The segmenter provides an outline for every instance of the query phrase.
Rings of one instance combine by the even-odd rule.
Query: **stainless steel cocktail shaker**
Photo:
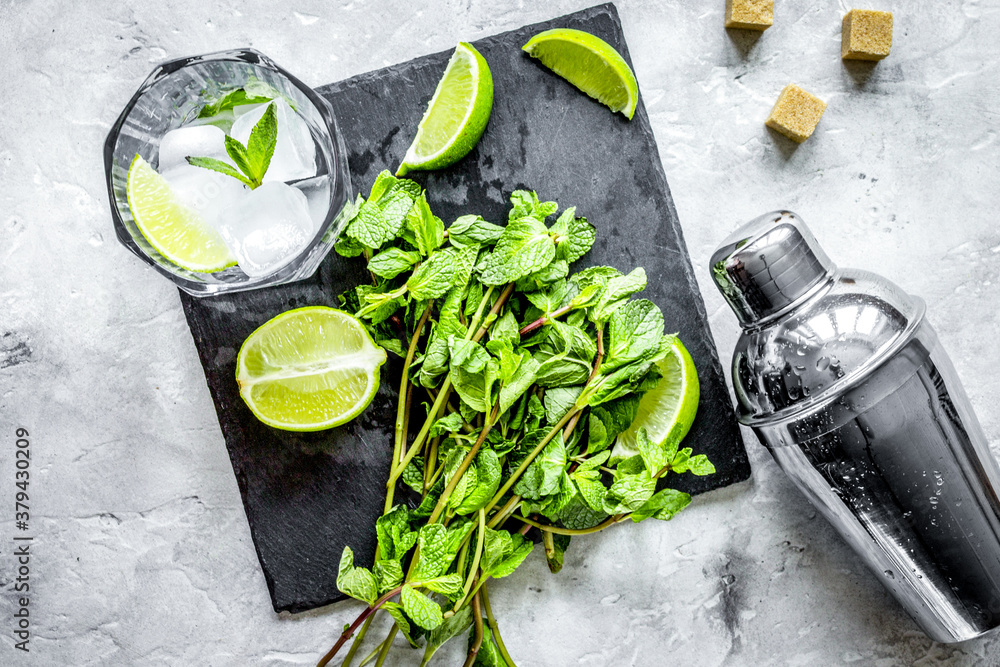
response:
[[[751,428],[802,492],[816,506],[930,637],[943,643],[966,640],[1000,625],[1000,471],[951,363],[924,315],[924,303],[873,272],[837,268],[828,258],[804,223],[794,214],[783,210],[753,220],[727,239],[711,258],[712,277],[744,328],[733,357],[732,373],[740,421]]]

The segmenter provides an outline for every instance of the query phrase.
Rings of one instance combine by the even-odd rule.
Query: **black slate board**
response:
[[[607,4],[474,42],[490,65],[495,85],[495,103],[487,131],[475,150],[451,168],[413,177],[426,187],[432,209],[447,222],[472,210],[494,221],[505,221],[510,191],[525,187],[537,190],[541,198],[575,206],[599,229],[596,245],[575,267],[606,263],[627,272],[638,265],[646,268],[649,284],[644,294],[663,308],[669,329],[678,331],[699,369],[702,399],[697,419],[685,444],[708,455],[719,471],[714,476],[674,478],[674,486],[695,494],[746,479],[750,471],[705,313],[643,103],[630,122],[587,97],[519,50],[534,33],[554,27],[579,28],[604,38],[630,60],[615,7]],[[359,563],[370,563],[375,552],[374,523],[381,512],[392,447],[391,436],[399,368],[388,365],[376,400],[356,422],[319,434],[295,434],[273,430],[257,421],[239,398],[235,377],[235,358],[239,345],[256,327],[287,309],[309,305],[337,305],[335,295],[365,279],[362,263],[330,254],[312,280],[246,293],[198,299],[181,293],[183,305],[206,375],[244,503],[253,539],[276,611],[305,611],[343,598],[334,585],[338,561],[345,543],[353,548]],[[441,52],[319,88],[334,107],[348,150],[354,192],[367,191],[379,171],[397,167],[451,53]]]

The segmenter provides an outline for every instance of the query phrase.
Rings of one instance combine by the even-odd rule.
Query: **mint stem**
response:
[[[491,630],[492,636],[504,660],[507,667],[516,667],[505,646],[499,631],[498,625],[491,608],[486,586],[481,589],[481,597],[488,624]]]
[[[431,314],[433,301],[429,301],[417,325],[410,343],[404,363],[400,385],[395,426],[394,448],[392,461],[394,465],[401,460],[407,435],[409,399],[412,395],[409,379],[409,371],[424,327]],[[393,507],[395,484],[388,486],[384,508],[384,514],[388,513]]]
[[[554,311],[548,315],[537,319],[519,330],[519,334],[523,336],[540,328],[551,321],[569,312],[575,308],[569,304]]]
[[[341,667],[350,667],[351,664],[355,655],[359,649],[370,626],[376,615],[370,615],[366,620],[352,643],[351,647],[342,664]]]
[[[581,410],[575,407],[568,411],[563,417],[548,433],[532,451],[521,464],[509,477],[507,481],[484,508],[487,513],[491,510],[515,483],[531,463],[541,452],[549,442],[566,424],[572,417]]]
[[[476,657],[482,645],[484,636],[482,611],[478,591],[476,595],[473,599],[473,614],[475,621],[475,630],[474,639],[463,667],[471,667],[475,663]]]
[[[499,401],[492,411],[475,443],[463,460],[442,493],[427,523],[432,524],[436,522],[445,508],[452,493],[480,450],[499,414]]]
[[[402,585],[381,596],[373,605],[366,608],[351,625],[342,633],[337,641],[326,655],[317,663],[317,667],[325,667],[340,649],[366,619],[394,596],[399,594],[402,589]]]

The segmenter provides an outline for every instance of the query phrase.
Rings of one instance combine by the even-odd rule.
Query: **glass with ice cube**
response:
[[[256,50],[245,49],[171,61],[158,67],[136,92],[109,133],[104,152],[107,182],[117,236],[125,246],[188,293],[201,296],[286,283],[312,276],[346,223],[350,183],[345,150],[332,109],[323,98]],[[245,146],[270,105],[277,120],[276,142],[262,179],[251,187],[234,176],[193,164],[190,157],[211,158],[240,173],[226,142],[234,140]],[[198,226],[196,239],[210,239],[227,257],[216,263],[185,262],[184,255],[193,251],[175,222],[155,219],[164,211],[183,210],[184,225]],[[143,193],[154,192],[157,205],[143,207],[128,180],[140,162],[147,186]]]

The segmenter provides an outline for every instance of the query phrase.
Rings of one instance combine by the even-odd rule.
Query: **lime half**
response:
[[[396,175],[400,177],[413,170],[429,170],[445,167],[461,159],[475,147],[484,131],[491,113],[493,100],[493,79],[487,62],[472,45],[461,41],[456,48],[419,124],[415,138],[410,146]]]
[[[128,204],[137,227],[153,248],[169,261],[185,269],[201,273],[212,273],[236,265],[236,261],[219,234],[194,211],[180,203],[175,196],[168,182],[153,169],[138,153],[130,166],[127,176],[126,190]]]
[[[637,435],[640,428],[645,428],[651,440],[663,446],[676,447],[687,434],[695,418],[700,396],[700,391],[696,368],[690,355],[679,339],[674,338],[670,353],[656,364],[662,377],[656,387],[644,394],[639,403],[637,414],[631,426],[619,435],[612,454],[612,460],[620,460],[639,453],[636,442]]]
[[[354,317],[342,311],[326,307],[306,307],[288,311],[268,321],[252,333],[242,345],[237,358],[237,380],[241,396],[255,416],[269,426],[290,431],[315,431],[340,425],[356,417],[370,404],[379,386],[379,371],[386,358],[385,350],[376,345],[362,324]]]
[[[632,70],[620,54],[607,42],[587,32],[570,29],[553,29],[536,34],[521,48],[531,56],[538,59],[547,67],[593,98],[631,119],[635,112],[638,99],[638,86]]]

